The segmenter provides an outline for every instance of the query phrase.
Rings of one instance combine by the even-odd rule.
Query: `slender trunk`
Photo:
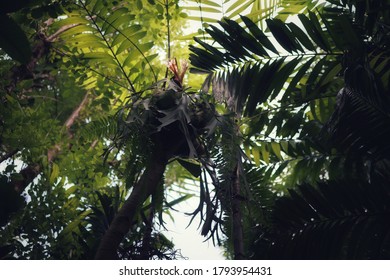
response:
[[[232,179],[232,199],[231,204],[232,208],[233,224],[232,232],[233,236],[234,254],[234,260],[240,260],[245,259],[244,248],[243,229],[242,222],[241,203],[240,196],[241,198],[240,191],[240,180],[238,164],[234,168]]]
[[[147,218],[146,216],[144,221],[146,226],[145,225],[144,237],[143,235],[142,246],[140,251],[140,255],[139,259],[144,260],[148,260],[150,256],[150,252],[152,239],[153,223],[154,216],[155,212],[154,202],[152,200],[152,203],[149,215]]]
[[[151,194],[153,194],[162,178],[167,162],[164,157],[158,151],[154,151],[152,156],[144,172],[139,180],[134,186],[131,194],[117,214],[111,224],[101,241],[95,257],[97,259],[118,259],[117,250],[121,242],[132,226],[134,217],[137,211]]]

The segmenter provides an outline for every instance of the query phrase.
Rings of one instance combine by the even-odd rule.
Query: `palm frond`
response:
[[[273,215],[274,219],[274,232],[270,234],[268,257],[286,259],[388,259],[390,250],[390,225],[388,221],[390,214],[389,202],[390,198],[390,187],[387,180],[377,176],[370,184],[359,181],[331,181],[319,184],[316,188],[310,185],[302,185],[298,187],[298,191],[290,190],[290,196],[279,199],[276,203]]]
[[[203,41],[202,48],[190,46],[192,53],[190,57],[194,70],[199,69],[205,71],[211,71],[229,65],[245,61],[256,61],[270,58],[273,53],[279,56],[286,55],[286,52],[292,54],[317,54],[320,48],[327,53],[337,52],[341,50],[336,48],[328,34],[326,28],[321,26],[317,16],[313,13],[309,11],[309,17],[303,14],[299,15],[299,19],[303,27],[299,27],[295,24],[289,24],[284,22],[279,19],[268,19],[266,22],[270,32],[265,33],[251,20],[247,17],[241,16],[242,21],[245,23],[245,27],[230,19],[226,18],[218,22],[222,29],[212,26],[206,30],[220,47],[224,48],[224,52],[216,51],[217,48]],[[204,50],[212,55],[219,56],[219,60],[208,61],[202,60],[202,55],[205,52],[197,53]],[[216,62],[221,60],[221,64]]]
[[[117,131],[117,120],[112,116],[108,116],[110,117],[102,117],[91,121],[86,124],[85,125],[80,133],[82,138],[89,140],[93,140],[105,138],[105,139],[109,139],[113,138]]]
[[[258,165],[267,166],[271,160],[271,164],[275,164],[282,157],[294,163],[292,183],[299,182],[303,169],[313,167],[317,176],[324,172],[330,166],[348,170],[357,175],[358,170],[365,170],[364,174],[365,178],[369,177],[369,170],[364,166],[368,163],[363,159],[359,164],[350,165],[348,161],[342,160],[344,152],[356,138],[348,140],[348,132],[344,133],[341,128],[344,124],[353,123],[357,125],[360,121],[345,118],[344,123],[339,125],[341,136],[333,135],[341,141],[347,141],[337,154],[331,148],[321,144],[322,139],[313,139],[312,136],[318,134],[331,117],[336,103],[336,93],[347,83],[351,83],[348,79],[344,81],[341,74],[344,68],[351,69],[346,59],[352,60],[361,56],[367,46],[372,50],[374,42],[366,40],[366,36],[357,24],[350,21],[350,11],[346,9],[339,16],[325,14],[317,15],[310,11],[305,15],[298,15],[302,27],[292,23],[284,23],[278,19],[266,20],[270,32],[266,33],[248,18],[242,17],[246,28],[230,20],[224,20],[220,22],[221,29],[214,27],[209,28],[210,34],[216,41],[213,45],[200,41],[201,48],[191,47],[193,52],[191,58],[196,71],[209,73],[205,89],[211,88],[218,101],[226,102],[230,109],[249,118],[250,129],[247,136],[258,138],[258,144],[247,143],[247,155]],[[389,75],[386,51],[380,48],[369,55],[369,63],[382,83],[375,82],[378,86],[383,88]],[[280,145],[286,137],[298,138],[304,143],[311,143],[300,151],[306,151],[302,154],[287,153]],[[387,140],[388,121],[370,121],[366,126],[372,128],[382,124],[383,137],[377,140],[371,130],[368,134],[371,140],[375,139],[382,148],[377,154],[383,153],[385,148],[382,142]],[[348,75],[363,84],[355,85],[356,88],[370,87],[370,81],[354,74]],[[257,134],[261,131],[266,135],[275,134],[275,140],[271,146]],[[272,108],[273,101],[280,102],[281,108],[276,108],[274,114],[267,113]],[[315,159],[316,151],[325,156]],[[374,100],[381,100],[380,94],[376,93]],[[382,113],[386,111],[387,102],[384,101]],[[341,111],[347,117],[351,111]],[[371,118],[367,111],[363,118]],[[349,34],[344,37],[339,30]],[[275,41],[281,46],[274,48]],[[364,141],[354,143],[361,146]],[[355,133],[361,133],[354,126]],[[300,135],[294,135],[297,131],[301,131]],[[314,176],[309,182],[315,182]],[[332,171],[332,176],[339,173]]]
[[[285,23],[278,19],[270,19],[266,20],[270,33],[265,33],[254,23],[248,18],[242,16],[246,29],[230,19],[225,19],[219,22],[222,29],[213,26],[206,30],[216,40],[216,46],[197,40],[202,47],[190,46],[192,53],[190,57],[194,72],[208,73],[211,77],[207,80],[211,83],[213,93],[222,100],[227,100],[233,111],[252,117],[255,114],[259,104],[279,98],[281,92],[285,93],[283,97],[284,102],[296,102],[300,100],[301,104],[310,101],[329,95],[329,89],[337,82],[341,80],[339,74],[342,70],[341,59],[343,49],[339,49],[328,34],[326,27],[321,26],[315,13],[309,12],[309,16],[299,15],[303,27],[290,23]],[[219,44],[223,49],[217,48]],[[298,97],[295,101],[293,96]],[[311,72],[306,71],[313,68]]]
[[[236,19],[242,14],[250,14],[259,16],[263,16],[268,15],[270,10],[274,11],[271,4],[265,3],[266,1],[259,0],[255,0],[245,1],[246,0],[233,1],[229,0],[225,1],[195,0],[191,0],[187,2],[189,3],[183,5],[182,10],[191,14],[191,15],[187,18],[196,22],[201,22],[203,27],[207,27],[208,25],[216,23],[218,18],[227,17],[232,19]],[[282,2],[278,0],[272,2]]]
[[[389,4],[387,0],[373,0],[363,1],[355,0],[347,1],[331,0],[326,1],[332,4],[332,5],[324,8],[323,12],[327,14],[338,15],[344,13],[350,13],[355,23],[363,27],[369,36],[373,35],[381,28],[382,24],[386,21],[388,10],[388,4]]]
[[[366,66],[357,65],[347,68],[345,76],[346,86],[339,93],[339,100],[337,108],[326,127],[327,131],[330,135],[330,142],[341,150],[348,152],[365,156],[377,160],[390,157],[390,146],[389,142],[390,136],[390,93],[388,88],[386,89],[378,75]]]
[[[284,20],[290,16],[295,14],[302,13],[306,14],[310,11],[312,12],[322,10],[323,4],[318,0],[313,1],[309,0],[300,1],[278,0],[264,1],[266,0],[234,1],[228,0],[224,1],[220,0],[216,0],[212,1],[208,0],[190,0],[182,6],[183,11],[190,14],[189,19],[195,22],[202,22],[202,27],[206,28],[210,25],[215,24],[217,19],[224,17],[240,22],[242,19],[239,17],[243,15],[262,25],[265,19],[271,18],[272,16],[276,16],[280,19]]]
[[[105,76],[121,76],[131,90],[135,92],[134,81],[136,77],[134,69],[137,67],[137,63],[144,61],[150,68],[155,80],[158,80],[150,61],[157,56],[148,54],[154,44],[145,40],[147,29],[143,26],[137,24],[134,16],[131,11],[131,4],[104,3],[104,1],[81,1],[76,3],[77,11],[71,11],[54,23],[52,27],[58,30],[65,29],[65,31],[60,33],[59,38],[67,43],[60,47],[66,55],[76,58],[79,63],[92,64],[98,72]]]

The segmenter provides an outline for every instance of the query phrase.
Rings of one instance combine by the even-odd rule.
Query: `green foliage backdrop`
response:
[[[146,1],[65,0],[19,1],[0,3],[0,108],[0,258],[15,259],[92,259],[99,250],[99,243],[116,222],[120,212],[148,172],[160,143],[167,159],[163,178],[136,208],[134,218],[115,252],[120,259],[182,259],[179,249],[162,234],[166,219],[172,217],[174,206],[194,196],[187,186],[197,185],[199,205],[190,215],[200,217],[200,233],[224,248],[226,259],[386,259],[390,257],[390,140],[389,40],[390,4],[389,0],[265,1],[150,0]],[[191,70],[177,83],[186,64],[179,61],[187,59]],[[162,135],[169,136],[164,142],[157,139]],[[169,60],[172,73],[166,68]]]

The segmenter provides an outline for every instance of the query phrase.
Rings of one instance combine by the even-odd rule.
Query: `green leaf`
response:
[[[138,41],[146,36],[146,31],[144,31],[136,33],[130,37],[128,37],[129,39],[124,40],[119,47],[116,53],[117,55],[130,48],[134,47],[134,43],[139,43]]]
[[[309,17],[312,25],[314,29],[317,34],[318,38],[321,43],[319,44],[322,49],[330,51],[331,49],[331,48],[327,39],[326,34],[323,30],[318,18],[315,13],[309,11]]]
[[[256,145],[252,147],[252,153],[255,164],[258,166],[260,165],[260,148]]]
[[[289,150],[288,147],[289,149],[289,145],[288,141],[283,141],[285,140],[281,141],[280,140],[280,145],[282,149],[283,152],[287,154],[288,154]]]
[[[229,33],[232,37],[237,37],[235,41],[238,41],[246,48],[252,52],[258,55],[263,56],[267,56],[268,54],[259,42],[250,34],[242,27],[236,22],[226,18],[223,20],[225,21],[229,24],[223,26]]]
[[[279,53],[275,47],[272,43],[263,32],[263,31],[259,29],[259,28],[253,21],[248,18],[244,16],[241,16],[241,18],[244,22],[247,27],[255,38],[260,42],[260,44],[274,53],[278,55]]]
[[[30,60],[32,55],[31,47],[26,35],[16,22],[11,18],[6,15],[0,15],[0,47],[12,58],[23,64],[27,64]]]
[[[132,36],[138,32],[142,29],[141,25],[135,24],[131,26],[119,32],[119,33],[113,40],[111,44],[111,46],[115,46],[116,45],[124,42],[125,41],[133,40]],[[142,32],[139,33],[147,35],[146,34]],[[140,36],[139,34],[138,36]]]
[[[113,32],[118,29],[122,27],[124,24],[128,25],[130,21],[134,19],[134,16],[129,14],[128,8],[122,7],[118,9],[117,9],[110,15],[105,19],[102,28],[105,32],[106,33]]]
[[[339,74],[342,69],[342,67],[341,63],[337,62],[336,62],[334,66],[329,68],[330,69],[328,73],[324,76],[321,82],[321,86],[325,85],[330,82],[334,80]]]
[[[226,13],[232,12],[228,15],[229,18],[233,18],[240,14],[253,4],[253,2],[256,0],[238,0],[240,1],[236,1],[227,9]]]
[[[250,158],[251,156],[251,152],[249,144],[245,143],[244,144],[244,150],[247,157]]]
[[[207,22],[212,23],[217,23],[218,21],[218,19],[209,17],[203,17],[202,19]],[[196,21],[198,22],[199,21],[199,17],[195,16],[189,16],[185,19]]]
[[[170,202],[167,202],[166,205],[167,207],[171,208],[176,205],[180,203],[189,199],[195,195],[189,194],[185,194],[187,195],[184,195]]]
[[[312,23],[310,19],[306,16],[303,14],[299,14],[298,17],[305,28],[305,29],[312,40],[321,48],[326,51],[329,51],[329,49],[326,44],[325,44],[321,35],[320,31],[316,29],[316,25]],[[315,18],[315,16],[310,17],[313,18]]]
[[[269,156],[269,152],[266,147],[266,145],[262,145],[261,148],[262,159],[264,160],[266,164],[269,164],[270,160]]]
[[[58,177],[60,172],[59,167],[56,163],[52,163],[52,169],[49,181],[50,181],[50,184],[54,184],[55,181]]]
[[[107,48],[107,46],[101,38],[93,34],[81,34],[75,38],[74,42],[72,42],[76,47],[81,48]]]
[[[280,68],[276,74],[277,74],[277,78],[273,79],[272,82],[269,87],[273,90],[273,94],[269,96],[271,100],[277,98],[277,97],[281,92],[287,81],[288,83],[288,79],[292,76],[296,66],[301,62],[301,60],[297,58],[286,63]]]
[[[105,64],[106,64],[106,66],[112,65],[113,66],[118,66],[118,65],[115,61],[112,56],[105,52],[93,52],[89,53],[83,54],[83,58],[91,61],[92,62],[99,62]]]
[[[147,43],[138,45],[138,49],[132,49],[123,63],[123,66],[126,66],[130,68],[132,67],[132,62],[133,64],[136,60],[140,56],[152,48],[154,44],[153,42],[149,42]],[[156,57],[154,56],[156,55],[151,55],[152,58]],[[145,57],[149,60],[152,60],[148,58],[150,57]]]
[[[311,66],[314,61],[315,61],[316,57],[313,57],[309,59],[309,60],[305,62],[301,61],[301,63],[300,67],[298,71],[294,76],[290,82],[287,88],[284,96],[287,97],[289,96],[291,92],[296,90],[298,85],[301,81],[307,74],[308,68],[309,70]]]
[[[294,35],[280,19],[267,19],[266,22],[268,27],[280,45],[287,51],[291,53],[295,51],[296,53],[299,49],[299,51],[303,51],[303,50],[299,44],[297,44],[296,40]]]
[[[296,37],[299,42],[307,49],[311,51],[315,51],[315,47],[312,42],[307,35],[303,32],[301,28],[300,28],[293,22],[289,23],[288,24],[288,25],[292,32]]]
[[[143,9],[143,4],[141,0],[136,0],[136,4],[138,9],[141,10]]]
[[[223,53],[216,48],[210,45],[195,37],[194,40],[198,43],[208,51],[212,54],[218,57],[223,59],[224,55],[224,53]]]
[[[358,48],[360,51],[363,47],[363,43],[360,37],[358,36],[357,31],[353,26],[352,23],[346,15],[343,15],[337,18],[337,22],[339,23],[338,27],[340,28],[341,25],[342,34],[345,36],[345,41],[348,42],[348,43],[350,49],[354,49],[356,52]]]
[[[208,7],[204,6],[200,8],[201,7],[193,6],[188,6],[184,8],[187,10],[198,11],[202,10],[202,12],[215,13],[220,13],[221,11],[220,9],[212,8],[213,7]]]
[[[202,4],[205,5],[211,6],[218,7],[220,8],[221,6],[220,4],[213,1],[207,0],[202,0]]]
[[[96,29],[90,26],[86,25],[80,25],[76,26],[72,26],[74,27],[68,29],[62,33],[60,35],[62,39],[72,42],[76,37],[79,34],[88,33],[90,34],[96,31]]]
[[[271,142],[271,146],[272,150],[274,153],[278,158],[278,159],[283,160],[283,158],[281,154],[281,149],[280,144],[275,142]]]
[[[31,14],[32,18],[37,19],[41,18],[43,15],[44,10],[41,8],[35,8],[31,10]]]
[[[53,23],[52,27],[56,29],[58,29],[64,26],[75,24],[83,24],[87,25],[91,22],[86,19],[82,17],[73,15],[71,15],[66,18]]]
[[[233,44],[232,43],[223,31],[214,26],[211,26],[211,29],[207,29],[206,31],[223,47],[233,55],[237,57],[243,50],[242,46],[236,46]]]
[[[65,190],[67,191],[65,192],[67,196],[68,197],[75,192],[78,188],[79,187],[75,185],[73,186],[72,186]]]
[[[317,85],[316,81],[321,77],[321,73],[327,62],[328,62],[327,57],[323,57],[320,61],[317,61],[315,65],[312,69],[306,84],[310,86],[311,88],[313,85]],[[313,91],[308,93],[312,96],[316,94],[318,92]]]
[[[274,79],[278,81],[278,76],[277,74],[281,66],[283,65],[284,59],[278,59],[270,64],[268,63],[264,65],[260,65],[261,67],[256,77],[253,87],[256,90],[250,95],[246,104],[245,114],[248,116],[252,116],[255,112],[258,105],[266,101],[269,96],[273,90],[270,86]]]

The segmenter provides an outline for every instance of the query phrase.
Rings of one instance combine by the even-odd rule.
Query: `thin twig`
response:
[[[87,103],[89,95],[90,94],[86,93],[83,99],[79,105],[72,113],[66,121],[65,124],[65,126],[67,130],[68,132],[70,128],[74,123],[76,119],[77,119],[79,115],[81,110],[84,108],[86,103]]]
[[[75,27],[81,25],[81,23],[76,23],[78,24],[72,24],[64,26],[63,26],[50,36],[46,37],[46,41],[49,42],[53,42],[57,39],[59,35],[70,29]]]

